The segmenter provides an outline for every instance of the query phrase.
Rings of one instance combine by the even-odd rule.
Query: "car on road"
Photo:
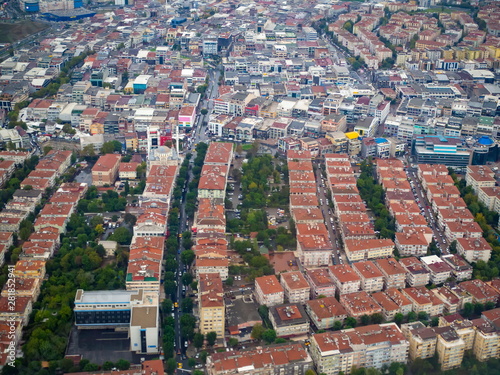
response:
[[[187,349],[188,345],[188,341],[185,341],[184,344],[184,345]]]
[[[174,302],[174,308],[178,308],[179,306],[178,302]]]
[[[182,365],[183,366],[181,362],[178,363],[178,368],[181,369],[182,369]]]

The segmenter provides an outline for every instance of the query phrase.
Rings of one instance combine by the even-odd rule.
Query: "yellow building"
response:
[[[497,330],[494,325],[485,319],[478,319],[474,321],[475,337],[473,349],[473,352],[477,360],[481,361],[485,361],[491,358],[498,358],[500,355],[500,337]]]
[[[438,356],[438,362],[441,367],[441,371],[446,371],[460,366],[462,362],[465,349],[465,343],[452,327],[435,327],[434,330],[437,334],[437,344],[436,349]]]
[[[430,358],[434,356],[436,350],[437,340],[437,335],[432,328],[428,328],[421,322],[417,321],[412,323],[404,324],[401,328],[403,333],[409,342],[409,357],[411,361],[415,360],[417,358]]]
[[[223,297],[218,295],[215,293],[208,293],[200,298],[200,333],[205,335],[210,332],[216,332],[218,338],[223,338],[225,330],[225,309]]]
[[[219,275],[215,273],[211,273],[209,274],[198,274],[199,286],[199,301],[198,305],[200,318],[199,325],[199,329],[200,333],[205,334],[211,332],[216,332],[218,338],[223,338],[225,331],[225,306],[223,296],[223,290],[222,281]]]
[[[465,343],[465,350],[469,350],[473,348],[475,332],[473,322],[467,319],[463,319],[458,315],[450,315],[446,316],[441,316],[439,319],[439,326],[441,327],[448,326],[452,327]],[[455,318],[460,317],[457,319]]]

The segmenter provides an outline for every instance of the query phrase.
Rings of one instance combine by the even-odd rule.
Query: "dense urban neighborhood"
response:
[[[368,375],[499,374],[500,359],[500,3],[488,0],[339,1],[335,0],[158,1],[148,0],[7,0],[0,7],[0,368],[3,375],[187,375]]]

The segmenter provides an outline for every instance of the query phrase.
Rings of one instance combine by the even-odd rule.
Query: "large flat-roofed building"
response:
[[[116,180],[118,175],[121,156],[117,154],[107,154],[100,157],[92,169],[92,184],[96,186],[112,185]]]
[[[144,290],[137,290],[131,291],[121,290],[99,291],[85,291],[78,288],[75,298],[75,323],[78,329],[91,329],[128,328],[130,336],[130,350],[140,353],[149,353],[153,354],[159,352],[159,323],[158,294],[145,292]]]
[[[443,164],[447,166],[464,168],[471,163],[472,152],[465,143],[465,141],[460,138],[437,136],[417,136],[414,141],[413,148],[413,154],[416,158],[417,163],[438,164]]]

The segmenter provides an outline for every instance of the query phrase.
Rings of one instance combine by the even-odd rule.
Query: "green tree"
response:
[[[72,128],[71,124],[67,123],[63,126],[62,130],[64,133],[72,135],[76,134],[76,130]]]
[[[335,331],[341,330],[342,328],[342,322],[340,321],[334,321],[332,329]]]
[[[276,336],[276,331],[272,329],[268,329],[262,333],[262,339],[268,344],[269,344],[273,343],[276,339],[277,335]]]
[[[169,358],[166,362],[166,370],[167,374],[172,375],[173,375],[177,368],[177,361],[173,358]]]
[[[128,370],[130,367],[130,362],[126,360],[122,359],[120,359],[120,360],[116,362],[116,367],[120,370],[125,371],[123,370]]]
[[[189,358],[188,361],[188,366],[192,368],[193,367],[196,365],[196,359],[194,358]]]
[[[195,333],[193,340],[193,344],[195,348],[199,349],[203,347],[204,341],[204,335],[200,333]]]
[[[472,316],[474,312],[474,306],[472,303],[466,302],[463,307],[462,314],[464,317],[468,318],[472,317]]]
[[[51,151],[54,149],[50,146],[44,146],[43,149],[43,154],[46,155]]]
[[[217,337],[217,333],[213,331],[212,332],[208,332],[206,335],[206,339],[209,346],[213,346],[215,344]]]
[[[115,141],[109,141],[104,143],[101,149],[101,153],[103,154],[107,154],[116,152],[120,152],[122,149],[122,145],[119,141],[113,140]]]
[[[262,338],[263,333],[265,332],[265,329],[261,324],[257,324],[253,326],[251,334],[251,338],[257,340],[261,340]]]
[[[412,322],[416,320],[417,320],[417,315],[414,311],[410,311],[407,315],[407,320],[408,322]]]
[[[109,238],[111,240],[116,241],[121,244],[130,244],[132,238],[132,234],[128,228],[124,227],[118,227],[114,232]]]
[[[355,328],[357,325],[357,320],[355,318],[351,317],[347,317],[345,320],[344,324],[345,328]]]
[[[182,263],[188,266],[190,266],[192,262],[193,262],[195,258],[195,254],[194,251],[190,250],[183,250],[180,256]]]
[[[237,346],[239,342],[237,338],[232,337],[230,338],[229,339],[228,343],[230,347],[235,347]]]
[[[184,298],[181,302],[181,309],[183,313],[192,313],[193,309],[193,300],[190,298]]]
[[[191,273],[187,272],[183,274],[181,278],[182,284],[186,286],[191,284],[193,280],[193,275]]]
[[[394,317],[394,322],[400,326],[402,323],[404,319],[404,315],[401,313],[396,313]]]

